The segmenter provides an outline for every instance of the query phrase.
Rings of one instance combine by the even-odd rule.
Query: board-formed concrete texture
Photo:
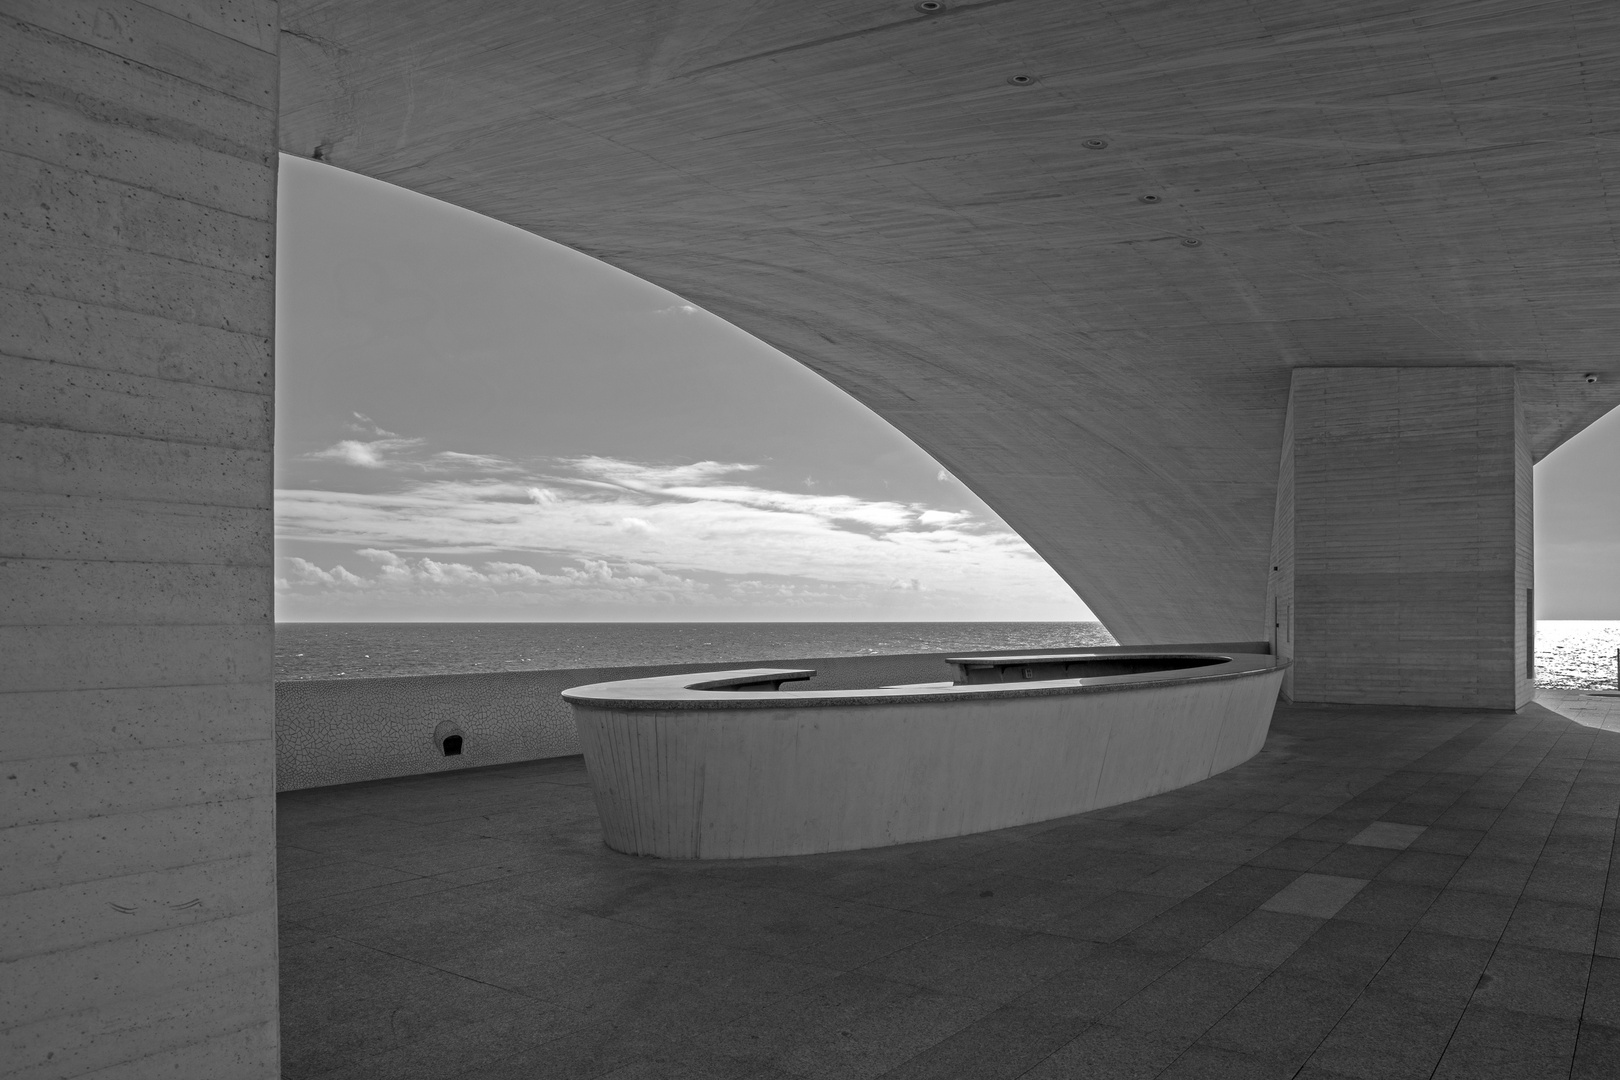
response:
[[[0,366],[1,690],[5,690],[0,799],[0,1018],[5,1066],[17,1075],[268,1076],[276,1070],[271,830],[270,449],[274,168],[278,110],[281,146],[527,227],[670,288],[776,345],[872,406],[974,488],[1039,550],[1125,643],[1270,637],[1273,520],[1284,511],[1278,463],[1303,457],[1284,433],[1294,368],[1513,368],[1514,499],[1528,503],[1528,466],[1620,400],[1612,199],[1620,27],[1611,0],[1290,1],[966,0],[927,16],[904,0],[288,0],[0,0]],[[1445,606],[1411,611],[1413,634],[1446,628]],[[1489,584],[1521,605],[1527,570]],[[1469,661],[1483,670],[1504,654],[1501,635]],[[1443,542],[1469,547],[1472,525],[1459,515]],[[1522,508],[1514,560],[1529,566]],[[1504,438],[1499,410],[1477,434]]]
[[[1504,366],[1518,369],[1527,445],[1537,459],[1620,400],[1611,137],[1620,98],[1620,28],[1611,0],[1404,0],[1398,3],[1095,0],[963,0],[927,16],[907,0],[688,0],[682,2],[287,0],[282,148],[433,195],[570,245],[683,294],[820,372],[907,433],[984,498],[1056,568],[1124,644],[1249,638],[1264,624],[1278,459],[1293,367]]]
[[[0,447],[0,969],[0,1076],[256,1078],[278,1076],[271,617],[271,495],[273,268],[278,64],[275,4],[264,0],[6,0],[0,4],[0,233]]]
[[[1288,691],[1294,700],[1514,709],[1531,701],[1527,607],[1532,573],[1530,471],[1513,368],[1298,368],[1294,369],[1271,574],[1274,652],[1294,659]]]

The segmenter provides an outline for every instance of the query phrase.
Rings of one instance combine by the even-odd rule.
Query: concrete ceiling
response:
[[[1123,641],[1264,637],[1263,601],[1288,374],[1294,366],[1509,365],[1519,368],[1527,423],[1538,458],[1620,401],[1615,178],[1620,178],[1620,26],[1611,0],[1087,0],[980,0],[923,16],[910,3],[863,0],[283,0],[282,148],[441,198],[575,247],[688,297],[807,364],[882,414],[976,490],[1062,574]]]

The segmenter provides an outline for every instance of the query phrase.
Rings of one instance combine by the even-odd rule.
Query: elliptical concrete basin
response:
[[[1265,655],[1142,652],[1027,656],[952,659],[969,676],[993,662],[1007,681],[923,684],[855,690],[780,690],[781,683],[811,678],[812,670],[760,668],[662,676],[582,686],[562,692],[573,708],[606,843],[619,852],[675,858],[745,858],[859,849],[954,836],[1036,822],[1125,802],[1190,784],[1250,759],[1265,741],[1286,663]],[[1059,664],[1073,671],[1124,660],[1139,666],[1135,673],[1041,679]]]

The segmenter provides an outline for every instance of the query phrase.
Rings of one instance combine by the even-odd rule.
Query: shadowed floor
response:
[[[1187,789],[1089,814],[989,834],[871,851],[773,860],[685,863],[626,857],[602,847],[582,762],[574,758],[290,793],[279,797],[283,1056],[285,1077],[445,1078],[1096,1077],[1503,1078],[1620,1076],[1620,873],[1611,873],[1620,791],[1620,699],[1553,692],[1517,715],[1384,707],[1280,706],[1265,750],[1250,763]]]

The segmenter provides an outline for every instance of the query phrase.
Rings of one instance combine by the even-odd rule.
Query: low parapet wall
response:
[[[382,678],[287,681],[276,683],[277,790],[283,791],[577,754],[582,752],[571,712],[559,695],[563,689],[594,683],[757,664],[711,662],[675,665],[590,668]],[[850,689],[894,684],[951,680],[956,671],[944,660],[948,653],[766,660],[770,666],[814,668],[818,674],[795,689]],[[1266,652],[1264,642],[1182,643],[1163,648],[1224,649],[1243,652]],[[461,755],[446,757],[440,747],[448,724],[463,736]],[[1085,651],[1106,652],[1113,648],[1097,647]],[[1011,656],[1026,650],[1002,650]]]

